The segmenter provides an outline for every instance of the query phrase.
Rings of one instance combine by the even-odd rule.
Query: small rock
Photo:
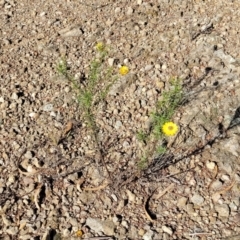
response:
[[[113,199],[113,200],[117,202],[117,200],[118,200],[116,195],[115,194],[111,194],[111,196]]]
[[[224,175],[221,176],[221,180],[225,181],[223,182],[230,181],[230,179],[229,175],[224,174]]]
[[[113,222],[109,220],[103,221],[99,219],[89,218],[87,218],[86,223],[86,225],[90,227],[90,229],[91,229],[97,233],[103,232],[107,235],[114,235],[114,230],[115,226]]]
[[[197,194],[196,194],[191,198],[191,202],[197,205],[201,205],[204,201],[204,198],[201,196]]]
[[[71,90],[69,86],[66,86],[64,89],[64,91],[67,93],[71,91],[69,90]]]
[[[214,180],[210,186],[211,189],[216,190],[221,188],[223,184],[222,183],[221,181],[217,180],[215,180],[215,182]]]
[[[11,235],[16,235],[18,231],[18,228],[16,227],[8,227],[10,228],[6,229],[6,232]]]
[[[186,209],[187,213],[191,214],[195,213],[195,212],[193,204],[187,204]]]
[[[103,230],[102,221],[100,219],[88,218],[87,217],[86,224],[88,226],[90,226],[88,227],[97,233],[102,232],[103,232]]]
[[[166,226],[162,226],[162,230],[170,235],[174,234],[173,233],[172,229],[171,228]]]
[[[120,121],[116,121],[115,127],[117,130],[122,126],[122,122]]]
[[[128,148],[130,145],[128,141],[124,141],[123,144],[123,146],[124,148]]]
[[[120,219],[115,215],[114,215],[112,219],[112,220],[115,224],[119,224]]]
[[[156,81],[156,87],[159,89],[163,89],[164,87],[164,82],[157,80]]]
[[[114,61],[114,58],[109,58],[108,61],[109,66],[111,66],[112,67],[114,63],[115,59]]]
[[[214,169],[216,165],[214,162],[208,161],[207,160],[206,167],[210,170],[214,170]]]
[[[128,7],[127,11],[127,15],[131,15],[133,12],[133,8],[132,7]]]
[[[27,151],[24,156],[24,157],[28,159],[32,159],[33,157],[33,155],[31,151]]]
[[[143,235],[143,240],[152,240],[153,238],[153,231],[149,230]]]
[[[165,64],[162,65],[162,70],[165,70],[167,67],[167,65]]]
[[[145,232],[144,229],[140,229],[138,232],[139,236],[143,236]]]
[[[213,202],[218,202],[221,197],[221,195],[217,192],[213,194],[212,197]]]
[[[148,71],[152,69],[153,67],[153,65],[148,65],[145,67],[145,71]]]
[[[217,212],[220,218],[221,217],[229,217],[230,211],[229,206],[226,204],[223,204],[219,205],[215,205],[215,209]]]
[[[17,100],[18,98],[18,97],[17,93],[13,93],[11,97],[13,100]]]
[[[229,206],[232,212],[233,211],[237,211],[238,208],[232,201],[229,205]]]
[[[127,228],[128,228],[128,225],[127,220],[126,222],[125,220],[121,222],[121,225]]]
[[[115,13],[117,13],[121,12],[121,8],[120,7],[116,7],[118,8],[115,8]]]
[[[34,118],[36,118],[37,114],[38,113],[32,112],[29,114],[29,117]]]
[[[43,106],[43,111],[49,112],[53,110],[53,104],[47,104]]]
[[[114,234],[114,230],[115,226],[113,222],[109,220],[105,220],[107,221],[104,221],[103,226],[103,231],[106,235],[113,236]]]
[[[128,196],[128,198],[130,202],[134,202],[135,200],[135,196],[132,192],[127,189],[126,192]]]
[[[178,200],[177,205],[177,207],[180,208],[185,208],[186,206],[186,205],[188,198],[184,197],[182,197]]]

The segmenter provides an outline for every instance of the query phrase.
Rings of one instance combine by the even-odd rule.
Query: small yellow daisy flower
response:
[[[104,47],[104,46],[103,42],[98,42],[96,45],[96,49],[99,51],[103,51]]]
[[[130,69],[126,66],[122,66],[119,70],[119,73],[122,75],[124,75],[128,74],[129,70]]]
[[[175,123],[171,122],[166,122],[162,127],[162,132],[167,136],[174,136],[177,132],[178,131],[178,127]]]
[[[78,230],[76,233],[77,238],[78,237],[82,237],[83,235],[83,234],[82,230]]]

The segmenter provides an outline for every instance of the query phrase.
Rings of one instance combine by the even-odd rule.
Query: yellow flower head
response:
[[[162,127],[162,132],[167,136],[174,136],[177,132],[178,131],[178,127],[175,123],[171,122],[166,122]]]
[[[76,233],[77,238],[78,237],[82,237],[83,235],[83,234],[82,230],[78,230]]]
[[[104,46],[103,42],[98,42],[96,45],[96,49],[99,51],[103,51],[105,46]]]
[[[127,66],[123,66],[119,69],[119,73],[122,75],[126,75],[129,71],[129,68]]]

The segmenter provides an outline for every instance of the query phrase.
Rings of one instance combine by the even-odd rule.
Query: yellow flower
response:
[[[129,71],[129,68],[127,66],[123,66],[119,69],[119,73],[122,75],[126,75]]]
[[[166,122],[162,127],[162,132],[167,136],[172,136],[176,134],[178,130],[178,127],[175,123],[171,122]]]
[[[82,237],[83,235],[83,234],[82,230],[78,230],[76,233],[77,238],[78,237]]]
[[[96,45],[96,49],[99,51],[103,51],[104,50],[104,46],[103,42],[98,42]]]

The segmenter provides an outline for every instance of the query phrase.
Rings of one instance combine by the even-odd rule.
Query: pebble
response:
[[[64,90],[66,93],[70,92],[71,88],[68,86],[67,85],[64,89]]]
[[[127,221],[123,220],[121,223],[121,225],[127,228],[129,227]]]
[[[188,198],[186,197],[180,197],[182,198],[178,199],[177,206],[179,208],[185,208],[186,206],[186,205]]]
[[[143,236],[145,232],[145,230],[144,229],[140,229],[138,232],[139,236]]]
[[[224,175],[221,176],[221,181],[222,179],[225,183],[226,182],[230,181],[230,179],[229,175],[224,174]]]
[[[17,100],[18,98],[18,97],[17,93],[14,92],[11,97],[13,100]]]
[[[191,197],[191,202],[197,205],[201,205],[204,201],[204,199],[201,195],[197,194],[194,194],[192,198]]]
[[[162,70],[163,70],[167,69],[167,65],[165,64],[162,65]]]
[[[169,234],[170,235],[174,234],[173,233],[172,229],[171,228],[164,225],[162,227],[163,232],[165,232]]]
[[[87,218],[86,223],[87,226],[91,229],[97,233],[105,232],[104,231],[103,224],[104,224],[102,220],[98,219],[91,218]]]
[[[187,212],[191,215],[191,214],[195,213],[194,207],[193,204],[187,204],[186,209]]]
[[[118,8],[115,8],[115,13],[120,13],[121,12],[121,8],[120,7],[116,7]]]
[[[221,188],[223,184],[221,181],[217,180],[216,180],[212,182],[210,186],[211,189],[216,190]]]
[[[117,122],[116,120],[115,127],[117,130],[122,126],[122,122],[118,120]]]
[[[219,204],[215,205],[215,209],[218,214],[219,217],[229,217],[230,211],[229,206],[226,204],[217,205]]]
[[[206,167],[210,170],[214,170],[214,169],[216,165],[214,162],[208,161],[206,163]]]
[[[53,110],[53,104],[47,104],[43,106],[43,111],[49,112]]]
[[[33,157],[33,155],[31,151],[28,151],[24,154],[25,158],[30,159],[34,158]]]
[[[128,196],[128,198],[130,202],[134,202],[136,197],[132,192],[127,189],[126,192]]]
[[[108,61],[109,66],[111,66],[112,67],[114,63],[115,59],[113,58],[109,58]]]
[[[127,10],[127,15],[131,15],[133,12],[133,8],[132,7],[128,7]]]
[[[9,227],[9,228],[5,230],[8,234],[12,235],[16,235],[18,231],[18,228],[16,227]]]
[[[153,65],[146,65],[145,67],[145,71],[148,71],[152,69],[153,67]]]
[[[153,233],[154,235],[153,231],[149,230],[143,235],[142,239],[145,240],[152,240],[153,238]]]

